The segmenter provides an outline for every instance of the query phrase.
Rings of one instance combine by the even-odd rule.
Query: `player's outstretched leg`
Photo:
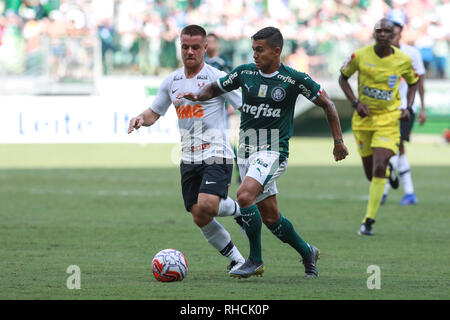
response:
[[[417,199],[414,192],[414,188],[410,169],[410,165],[408,160],[406,154],[402,154],[399,159],[399,172],[404,191],[404,196],[399,204],[404,206],[407,205],[413,205],[418,203]]]
[[[249,240],[250,248],[250,253],[249,257],[242,266],[229,272],[230,276],[240,278],[247,278],[253,275],[262,276],[264,270],[264,266],[262,258],[261,245],[261,231],[262,221],[260,213],[256,204],[240,209],[245,230],[245,232]]]
[[[318,272],[316,266],[316,262],[319,257],[319,250],[316,248],[310,245],[301,238],[294,229],[292,223],[279,212],[280,217],[279,220],[272,225],[268,227],[271,232],[278,238],[283,242],[288,244],[292,247],[301,255],[303,262],[305,266],[305,277],[309,278],[318,276]]]
[[[209,243],[220,252],[219,253],[230,260],[230,264],[227,268],[227,270],[232,270],[239,267],[243,264],[245,260],[237,248],[231,240],[231,237],[227,230],[219,223],[213,218],[212,221],[206,225],[200,228],[200,229],[206,240]]]

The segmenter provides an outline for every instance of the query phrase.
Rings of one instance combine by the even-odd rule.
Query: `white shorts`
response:
[[[247,176],[252,178],[259,182],[263,188],[263,192],[257,197],[256,202],[257,203],[270,196],[277,194],[278,192],[276,185],[276,181],[287,168],[287,159],[280,163],[279,160],[280,155],[279,152],[271,151],[259,151],[254,153],[245,159],[238,159],[238,165],[239,171],[242,181]]]

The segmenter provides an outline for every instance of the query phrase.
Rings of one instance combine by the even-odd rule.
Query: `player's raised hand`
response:
[[[137,130],[143,125],[144,121],[144,117],[141,115],[136,117],[131,118],[130,122],[129,123],[128,134],[129,134],[135,130]]]
[[[367,105],[358,101],[356,108],[357,113],[363,118],[367,116],[370,116],[370,111]]]
[[[198,96],[196,94],[189,92],[182,92],[177,95],[177,99],[184,99],[182,98],[192,101],[196,101],[198,100]]]
[[[335,161],[339,161],[345,159],[348,154],[348,150],[344,143],[342,142],[338,143],[335,143],[333,153]]]

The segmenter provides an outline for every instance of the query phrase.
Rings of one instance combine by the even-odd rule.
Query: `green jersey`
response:
[[[280,152],[280,161],[289,157],[289,139],[293,133],[293,121],[294,111],[298,95],[301,94],[311,101],[317,98],[321,93],[319,84],[314,81],[305,73],[297,71],[282,64],[278,71],[271,74],[264,74],[252,63],[239,66],[224,77],[217,80],[219,86],[224,92],[229,92],[238,88],[242,87],[242,99],[241,120],[239,140],[239,157],[248,157],[252,152],[263,150],[271,150]]]
[[[232,69],[232,64],[230,60],[224,56],[222,55],[217,56],[210,58],[205,53],[204,62],[220,70],[229,73]]]

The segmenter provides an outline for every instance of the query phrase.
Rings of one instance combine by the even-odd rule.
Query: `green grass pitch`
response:
[[[266,270],[263,277],[243,280],[230,278],[225,271],[228,261],[208,245],[184,208],[181,196],[179,169],[171,160],[175,145],[163,144],[133,145],[0,145],[0,299],[225,299],[229,300],[358,299],[450,299],[450,257],[448,250],[450,235],[450,146],[439,142],[414,142],[407,145],[419,205],[401,208],[397,204],[402,196],[402,190],[391,190],[387,203],[380,208],[374,228],[375,237],[363,238],[356,234],[366,207],[369,184],[365,179],[353,139],[349,135],[346,139],[351,155],[341,163],[334,163],[331,154],[331,139],[296,138],[291,140],[291,155],[288,169],[278,182],[280,211],[289,218],[300,235],[321,250],[318,279],[308,280],[303,278],[304,270],[297,252],[274,237],[264,225],[262,230],[263,254]],[[155,253],[164,248],[176,248],[185,253],[189,266],[188,276],[182,281],[175,283],[159,283],[153,277],[150,264]],[[246,257],[248,253],[248,242],[232,218],[217,218],[229,231],[234,242]],[[81,271],[81,290],[69,290],[66,286],[68,265],[78,265]],[[369,290],[367,268],[371,265],[379,265],[381,273],[381,289]],[[234,198],[238,187],[234,179],[229,193]]]

